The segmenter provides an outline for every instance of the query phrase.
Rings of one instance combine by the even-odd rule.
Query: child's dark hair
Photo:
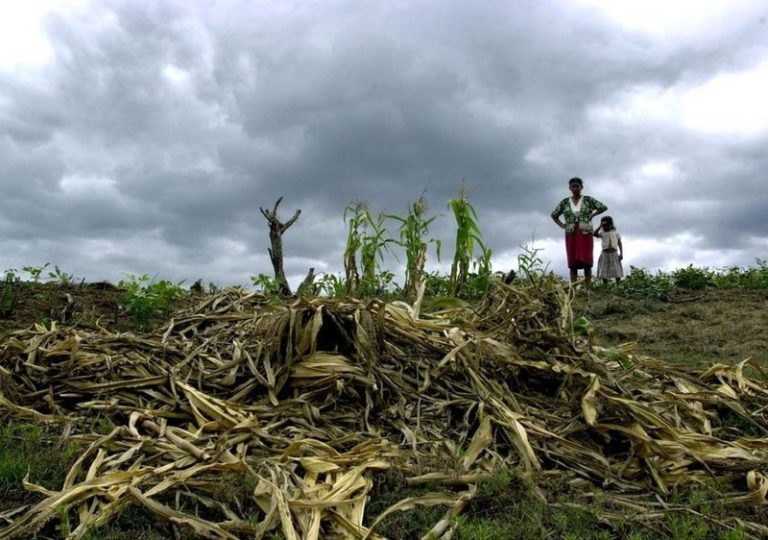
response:
[[[569,185],[572,183],[578,183],[582,188],[583,186],[583,182],[581,178],[577,177],[572,177],[574,178],[569,179],[568,183]]]
[[[604,222],[607,223],[612,229],[614,226],[613,218],[610,216],[603,216],[600,221],[601,221],[602,224]]]

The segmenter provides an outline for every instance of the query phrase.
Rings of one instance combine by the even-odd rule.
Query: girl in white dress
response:
[[[598,260],[597,271],[597,277],[607,284],[610,279],[615,279],[616,283],[619,283],[624,274],[622,266],[623,254],[623,246],[621,237],[614,225],[613,219],[609,216],[606,216],[601,219],[600,224],[595,231],[594,236],[602,239],[602,250]]]

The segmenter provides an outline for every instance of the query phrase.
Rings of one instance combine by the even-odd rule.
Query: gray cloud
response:
[[[247,2],[111,1],[48,16],[45,27],[54,55],[39,71],[0,71],[0,227],[6,267],[50,261],[94,279],[119,279],[125,273],[156,273],[172,279],[203,277],[221,283],[243,283],[253,274],[270,271],[265,223],[258,210],[285,196],[281,211],[287,220],[298,207],[303,215],[285,237],[288,273],[299,278],[310,264],[324,271],[340,272],[344,238],[343,210],[351,201],[368,200],[373,210],[400,213],[425,191],[436,220],[432,231],[452,249],[451,217],[445,205],[465,183],[489,244],[506,267],[530,238],[544,243],[554,266],[562,266],[559,231],[552,226],[548,212],[566,193],[566,179],[577,174],[587,181],[587,192],[605,201],[616,218],[636,263],[663,267],[683,261],[653,249],[684,233],[691,239],[683,252],[695,262],[708,253],[729,264],[750,264],[766,236],[764,173],[767,117],[760,133],[745,137],[699,132],[684,124],[675,108],[684,94],[722,74],[749,70],[768,60],[768,43],[758,1],[702,32],[660,37],[621,29],[596,10],[550,2],[491,2],[479,9],[462,2],[331,2],[254,6]]]

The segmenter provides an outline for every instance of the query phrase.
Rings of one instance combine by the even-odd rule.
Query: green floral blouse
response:
[[[565,232],[570,235],[574,232],[576,223],[579,224],[580,231],[584,234],[593,234],[593,229],[591,219],[592,213],[596,211],[603,211],[607,209],[606,205],[590,196],[582,196],[581,206],[577,214],[574,212],[570,204],[570,197],[565,198],[556,206],[551,215],[554,219],[562,215],[565,222]]]

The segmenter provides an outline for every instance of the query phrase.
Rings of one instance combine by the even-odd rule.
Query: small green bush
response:
[[[153,318],[166,315],[170,310],[174,301],[184,296],[186,292],[180,285],[184,282],[174,283],[166,280],[153,281],[148,274],[137,277],[129,274],[128,279],[120,281],[118,286],[126,290],[127,296],[123,302],[126,312],[133,317],[135,322],[143,328],[147,327]]]
[[[622,290],[631,296],[641,296],[646,297],[650,296],[659,297],[663,296],[674,288],[674,283],[670,276],[660,271],[654,274],[646,269],[634,266],[630,266],[630,272],[621,283]]]
[[[281,287],[280,283],[273,277],[266,274],[261,273],[250,278],[257,291],[267,296],[276,296],[280,293]]]
[[[698,268],[690,264],[689,266],[676,270],[672,272],[672,279],[675,286],[679,288],[693,290],[699,290],[715,284],[712,277],[713,273],[706,268]]]

